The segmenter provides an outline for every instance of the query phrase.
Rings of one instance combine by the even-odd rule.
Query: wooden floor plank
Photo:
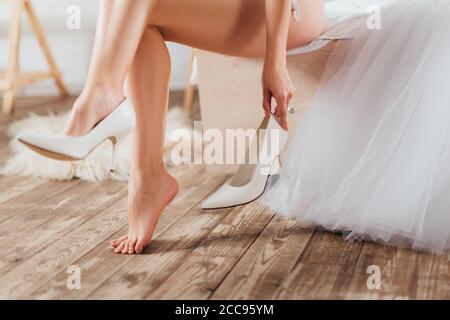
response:
[[[273,217],[273,213],[262,205],[256,204],[236,208],[229,214],[207,235],[203,241],[199,243],[187,258],[170,277],[165,280],[164,285],[150,292],[142,298],[151,299],[207,299],[211,294],[219,285],[240,258],[248,249]]]
[[[362,242],[356,242],[344,241],[342,235],[329,233],[324,231],[315,231],[307,247],[287,279],[280,286],[276,295],[278,299],[343,299],[349,287],[363,244]]]
[[[126,183],[112,182],[101,185],[92,183],[76,183],[74,187],[54,197],[48,202],[44,202],[40,207],[25,215],[18,215],[0,225],[0,251],[2,252],[0,262],[0,273],[6,273],[16,268],[49,246],[63,238],[68,233],[84,223],[119,200],[126,201]],[[4,234],[3,230],[15,230],[14,233]]]
[[[37,96],[35,97],[23,97],[17,100],[17,107],[12,114],[8,115],[0,114],[0,128],[7,128],[12,122],[20,119],[28,115],[29,113],[42,114],[44,115],[50,113],[48,112],[57,113],[69,110],[76,98],[75,96],[63,97],[51,97]]]
[[[0,243],[0,250],[4,252],[9,249],[14,249],[6,242],[13,242],[17,249],[29,246],[29,241],[23,236],[33,231],[39,235],[38,239],[35,238],[33,242],[36,248],[43,244],[36,241],[39,240],[44,240],[51,237],[64,231],[66,227],[70,226],[75,227],[110,205],[112,201],[115,202],[119,199],[126,199],[128,186],[126,182],[108,181],[101,183],[93,183],[76,180],[72,180],[73,186],[45,201],[37,208],[26,214],[19,214],[1,224],[0,225],[0,241],[6,244],[3,247]],[[16,231],[13,234],[5,235],[7,229]],[[36,231],[32,229],[37,226],[40,226]]]
[[[211,297],[211,299],[232,299],[236,300],[245,299],[267,300],[275,298],[275,294],[281,284],[289,275],[299,257],[307,245],[314,231],[304,227],[299,221],[291,220],[276,216],[268,225],[265,229],[216,290]]]
[[[110,247],[109,241],[120,236],[127,231],[125,227],[86,255],[73,263],[81,268],[83,275],[83,284],[81,290],[68,290],[65,283],[67,275],[64,271],[59,274],[48,283],[37,290],[33,295],[39,298],[52,299],[61,299],[62,297],[72,299],[86,298],[93,291],[114,274],[122,272],[127,270],[129,265],[135,265],[139,260],[146,259],[134,256],[127,256],[115,255]],[[196,166],[186,168],[186,175],[182,177],[178,177],[180,182],[180,193],[165,211],[161,217],[154,236],[157,240],[160,236],[183,216],[191,211],[206,195],[210,193],[214,185],[219,185],[223,182],[225,177],[214,175],[209,175],[207,180],[204,178],[205,170],[203,167]]]
[[[184,215],[166,231],[160,235],[152,242],[143,255],[133,257],[133,263],[131,263],[108,279],[97,289],[90,294],[88,298],[93,299],[103,298],[110,299],[139,299],[144,298],[161,285],[165,285],[166,280],[205,238],[210,232],[232,209],[227,209],[212,211],[202,211],[198,205]]]
[[[91,250],[125,225],[127,220],[125,200],[119,202],[104,210],[96,216],[66,235],[64,238],[60,239],[20,265],[13,270],[0,276],[0,282],[2,285],[0,288],[0,298],[4,299],[25,298],[30,298],[29,294],[41,286],[82,256]]]
[[[345,298],[350,299],[400,299],[443,298],[448,293],[449,283],[449,262],[445,256],[434,256],[428,253],[422,253],[407,249],[384,246],[379,244],[366,242],[362,251],[353,276],[351,285]],[[369,276],[368,271],[369,266],[373,266],[378,267],[381,273],[381,289],[368,289],[367,280]]]
[[[0,205],[0,223],[4,222],[18,214],[22,215],[28,213],[32,210],[38,208],[41,204],[69,188],[73,187],[73,181],[47,181],[44,183],[38,179],[30,180],[29,178],[25,178],[32,187],[25,192],[19,192],[26,188],[15,188],[14,190],[15,196],[6,195],[5,197],[10,199]],[[4,192],[8,193],[8,191],[1,191]]]
[[[447,255],[440,255],[420,254],[417,263],[417,285],[415,297],[422,300],[432,299],[435,300],[450,300],[450,257]]]
[[[17,176],[7,176],[9,177],[0,176],[0,206],[5,202],[23,193],[39,187],[45,184],[48,180],[28,178]],[[0,215],[0,220],[2,219]]]
[[[71,210],[81,208],[78,211],[84,210],[85,203],[80,202],[85,198],[91,196],[93,197],[96,185],[82,182],[80,181],[73,181],[70,187],[61,192],[58,193],[42,202],[39,207],[37,207],[32,210],[17,214],[6,220],[0,223],[0,251],[2,252],[15,240],[22,239],[24,235],[33,233],[33,229],[38,226],[53,218],[57,219],[61,218],[61,214],[66,212],[62,210]],[[7,231],[13,230],[15,231],[12,233]]]
[[[205,173],[205,168],[198,165],[170,168],[172,174],[181,181],[181,192],[163,214],[155,233],[155,239],[141,256],[129,256],[115,255],[110,247],[109,240],[126,232],[126,185],[115,182],[107,182],[98,185],[79,181],[59,182],[23,177],[0,177],[0,298],[37,298],[46,299],[115,298],[158,299],[165,298],[208,299],[450,299],[450,261],[448,255],[434,255],[411,250],[388,247],[369,242],[347,242],[341,235],[302,228],[301,223],[276,217],[258,205],[252,204],[239,208],[203,212],[200,207],[201,200],[223,182],[226,177]],[[75,99],[31,98],[18,100],[18,110],[13,116],[0,116],[0,166],[10,156],[9,139],[6,133],[11,122],[34,112],[41,114],[68,110]],[[67,268],[74,264],[81,268],[81,290],[70,290],[66,288]],[[380,267],[381,289],[370,289],[367,282],[369,277],[368,267]]]

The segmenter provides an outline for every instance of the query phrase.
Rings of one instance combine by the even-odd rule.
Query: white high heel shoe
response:
[[[107,140],[112,141],[112,156],[110,165],[110,169],[113,170],[117,145],[135,128],[135,116],[133,108],[130,102],[125,98],[107,117],[102,120],[87,134],[83,136],[77,137],[62,135],[58,135],[20,134],[17,138],[20,142],[32,150],[46,157],[58,160],[67,161],[75,161],[84,159],[102,143]]]
[[[203,203],[202,209],[207,210],[228,208],[250,203],[258,199],[264,193],[269,176],[277,174],[280,168],[280,154],[284,149],[287,143],[288,134],[281,127],[275,117],[271,115],[270,117],[265,118],[258,129],[258,133],[250,146],[250,150],[258,150],[257,160],[257,164],[243,164],[229,181],[223,185]],[[246,161],[250,157],[248,149],[246,155]],[[265,130],[261,136],[261,130]]]

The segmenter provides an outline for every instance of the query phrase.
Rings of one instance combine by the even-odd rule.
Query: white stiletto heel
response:
[[[257,138],[254,139],[246,154],[246,159],[248,159],[249,150],[254,150],[258,150],[258,159],[257,164],[243,164],[229,181],[222,186],[203,203],[202,208],[206,210],[227,208],[247,204],[256,200],[264,193],[269,176],[277,174],[280,169],[280,154],[284,149],[287,143],[288,134],[281,127],[275,117],[271,115],[269,118],[265,118],[258,129],[258,137],[260,137],[260,130],[265,130],[262,140]],[[274,142],[272,132],[278,133]],[[253,149],[255,142],[258,146],[258,149]],[[268,149],[276,151],[267,154]],[[266,162],[271,167],[268,167],[262,162]]]
[[[58,160],[67,161],[75,161],[84,159],[106,140],[110,140],[113,144],[113,154],[110,167],[114,167],[117,145],[120,140],[127,136],[135,128],[135,116],[133,108],[129,101],[125,99],[105,118],[96,125],[88,134],[78,137],[74,137],[62,135],[53,135],[53,136],[33,134],[21,134],[16,138],[24,145],[34,151],[46,157]]]
[[[118,147],[117,145],[118,143],[117,139],[113,138],[110,139],[110,140],[112,144],[112,151],[110,163],[109,168],[110,172],[114,172],[115,164],[116,155]]]
[[[281,169],[281,165],[280,156],[277,156],[274,160],[270,169],[269,175],[277,175]]]
[[[112,137],[110,139],[112,146],[112,151],[111,155],[110,166],[109,165],[110,172],[114,172],[115,170],[116,161],[117,157],[117,153],[119,148],[119,146],[122,142],[128,136],[129,132],[126,132],[126,133]]]

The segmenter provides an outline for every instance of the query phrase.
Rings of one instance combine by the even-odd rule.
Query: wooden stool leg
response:
[[[5,90],[3,94],[3,113],[6,115],[8,115],[12,113],[15,101],[15,90],[13,89],[7,89],[9,90]]]
[[[188,112],[192,112],[194,93],[195,95],[195,87],[196,86],[191,83],[191,77],[193,69],[195,57],[196,57],[196,51],[192,48],[191,51],[190,58],[188,64],[188,69],[189,81],[185,89],[184,96],[184,111]]]
[[[9,52],[8,63],[6,71],[6,79],[9,84],[8,88],[4,91],[3,98],[3,112],[6,114],[10,114],[13,110],[16,90],[17,82],[16,84],[17,77],[19,70],[19,60],[20,42],[22,27],[22,15],[24,8],[24,0],[18,0],[14,2],[13,12],[10,25]]]
[[[39,43],[42,48],[50,69],[50,71],[54,78],[57,86],[61,95],[64,96],[68,95],[68,91],[62,79],[61,73],[59,71],[56,64],[47,42],[44,31],[31,4],[29,0],[25,0],[25,7],[29,17],[31,26],[33,31],[38,39]]]

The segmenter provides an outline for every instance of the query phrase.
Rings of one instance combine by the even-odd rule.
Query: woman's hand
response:
[[[276,106],[273,113],[278,120],[282,128],[287,131],[288,130],[287,117],[288,108],[291,101],[294,96],[296,91],[292,83],[288,73],[287,68],[285,63],[271,64],[273,63],[266,63],[264,67],[262,79],[263,93],[263,107],[267,118],[272,112],[272,98],[276,101]]]
[[[276,106],[274,113],[280,124],[284,130],[288,131],[288,126],[286,118],[289,104],[295,93],[295,89],[290,79],[286,65],[286,55],[289,25],[291,14],[292,5],[291,0],[265,0],[267,35],[265,58],[262,80],[263,90],[263,106],[266,116],[269,116],[272,111],[272,97],[276,102]]]

